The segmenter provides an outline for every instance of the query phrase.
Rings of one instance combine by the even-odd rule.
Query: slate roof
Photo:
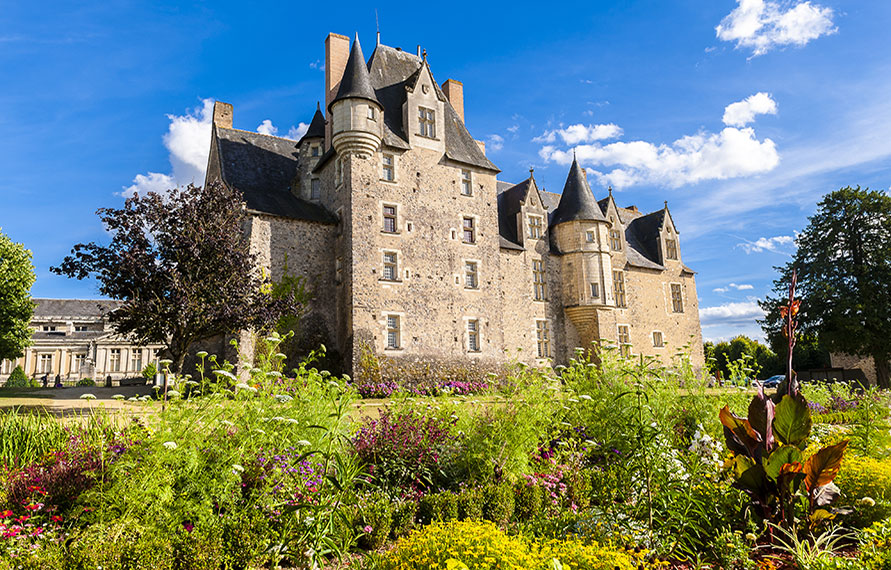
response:
[[[317,102],[317,108],[306,132],[298,142],[298,147],[305,139],[320,138],[324,138],[325,134],[325,127],[326,125],[324,116],[320,110],[319,102]]]
[[[425,60],[414,55],[385,45],[377,45],[367,64],[370,79],[377,99],[384,108],[384,145],[403,150],[409,149],[408,138],[404,130],[402,107],[406,100],[406,87],[413,87],[423,66],[429,67]],[[438,98],[444,102],[445,113],[444,120],[444,139],[446,155],[450,160],[492,171],[499,172],[498,168],[488,159],[468,131],[434,80],[434,86]]]
[[[526,196],[529,190],[531,183],[531,177],[520,183],[500,191],[497,197],[499,232],[502,238],[514,246],[519,247],[519,240],[516,215],[520,210],[520,203]]]
[[[278,216],[330,224],[336,223],[334,217],[323,207],[298,198],[291,193],[290,186],[297,172],[298,160],[297,143],[292,140],[246,131],[215,126],[215,139],[218,149],[221,175],[224,183],[241,191],[248,209]]]
[[[574,157],[557,209],[551,217],[550,224],[553,226],[570,221],[581,220],[605,221],[604,215],[589,186],[585,174]]]
[[[347,98],[355,98],[364,99],[379,104],[370,80],[369,74],[359,40],[356,34],[349,56],[336,96],[328,107],[329,112],[334,103]]]
[[[53,318],[60,319],[99,319],[109,312],[121,306],[123,302],[111,300],[52,299],[35,298],[34,302],[36,303],[33,318],[35,320],[49,319]]]

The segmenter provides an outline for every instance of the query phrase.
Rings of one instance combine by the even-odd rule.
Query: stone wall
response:
[[[853,370],[858,369],[862,371],[866,379],[870,385],[875,386],[877,381],[875,365],[873,358],[869,356],[854,355],[843,353],[830,353],[831,362],[832,368],[841,368],[847,370]]]

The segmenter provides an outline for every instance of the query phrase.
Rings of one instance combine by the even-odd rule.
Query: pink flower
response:
[[[372,532],[373,530],[373,528],[369,525],[367,525],[362,529],[364,533],[368,534]]]

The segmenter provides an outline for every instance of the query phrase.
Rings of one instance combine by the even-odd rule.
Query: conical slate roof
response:
[[[566,222],[578,220],[595,221],[607,221],[597,202],[577,161],[574,157],[557,209],[553,213],[550,223],[551,227]]]
[[[376,97],[357,35],[354,41],[337,94],[329,106],[329,111],[335,102],[349,98],[360,98],[373,102],[380,106],[380,103]]]
[[[317,109],[306,132],[298,143],[306,139],[315,138],[324,138],[325,134],[325,119],[320,110],[319,104],[317,102]]]

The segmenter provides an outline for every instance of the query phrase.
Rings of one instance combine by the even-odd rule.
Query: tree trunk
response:
[[[889,378],[889,363],[887,357],[874,355],[873,358],[875,367],[877,386],[881,389],[891,389],[891,378]]]

